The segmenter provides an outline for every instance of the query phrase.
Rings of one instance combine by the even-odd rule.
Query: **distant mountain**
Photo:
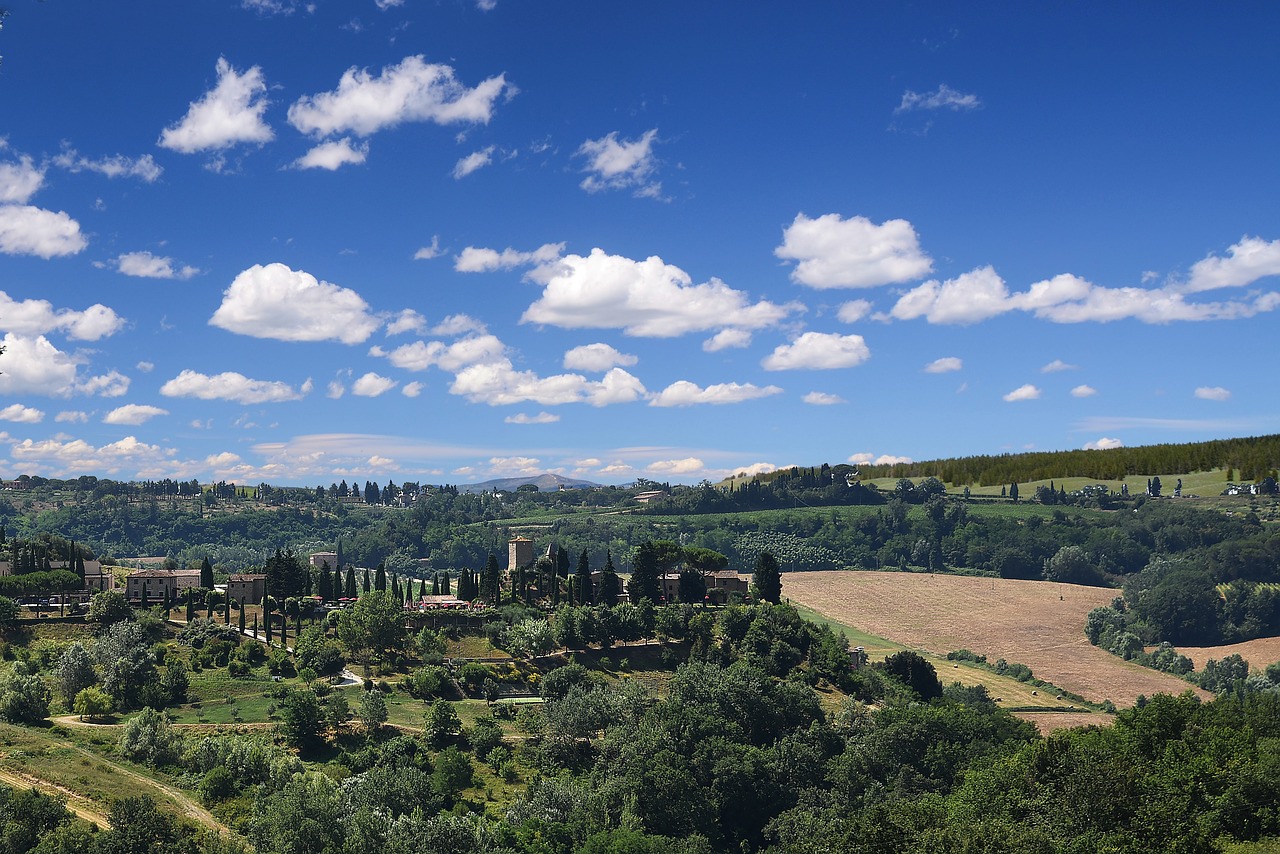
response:
[[[523,485],[532,484],[538,487],[539,491],[553,491],[563,488],[577,489],[586,488],[599,488],[601,484],[565,477],[551,473],[545,473],[540,475],[523,477],[497,478],[474,484],[457,485],[459,492],[472,493],[489,492],[495,490],[507,492],[514,491]]]

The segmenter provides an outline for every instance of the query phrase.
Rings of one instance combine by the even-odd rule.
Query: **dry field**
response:
[[[894,572],[833,572],[784,573],[784,595],[837,621],[908,646],[938,654],[962,648],[985,655],[993,662],[999,658],[1029,666],[1037,677],[1098,703],[1108,698],[1120,707],[1132,706],[1139,694],[1180,693],[1191,688],[1184,680],[1124,661],[1089,644],[1082,631],[1088,610],[1111,602],[1118,591],[1057,583]]]
[[[1234,644],[1209,647],[1179,647],[1178,652],[1187,656],[1193,661],[1197,670],[1201,670],[1209,659],[1219,660],[1232,654],[1239,654],[1250,663],[1252,670],[1258,671],[1273,663],[1280,661],[1280,637],[1268,637]]]

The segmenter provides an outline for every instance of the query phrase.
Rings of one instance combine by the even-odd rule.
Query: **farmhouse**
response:
[[[265,586],[266,576],[262,574],[231,574],[226,585],[226,593],[229,599],[242,604],[261,604],[265,594]]]
[[[174,599],[183,591],[189,588],[196,588],[200,586],[200,570],[141,570],[130,574],[126,579],[125,596],[129,601],[140,601],[144,599],[155,602],[163,601],[167,592],[170,599]]]
[[[312,568],[318,569],[326,565],[331,570],[338,569],[337,560],[338,556],[336,552],[315,552],[310,555],[309,559],[309,563]]]

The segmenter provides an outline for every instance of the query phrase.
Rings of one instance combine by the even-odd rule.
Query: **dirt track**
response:
[[[986,655],[991,662],[999,658],[1029,666],[1037,677],[1096,702],[1109,699],[1119,706],[1131,706],[1139,694],[1181,693],[1191,687],[1181,679],[1127,662],[1089,644],[1083,633],[1085,617],[1092,608],[1110,603],[1117,590],[1043,582],[895,572],[801,572],[783,574],[783,594],[839,622],[906,645],[940,654],[962,648]]]

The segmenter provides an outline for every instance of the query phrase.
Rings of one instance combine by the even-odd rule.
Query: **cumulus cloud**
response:
[[[111,476],[124,472],[139,477],[157,477],[176,474],[175,450],[144,443],[132,436],[96,448],[81,439],[54,438],[40,441],[26,440],[14,443],[10,449],[11,458],[25,466],[43,465],[55,476],[72,476],[89,471],[103,472]]]
[[[1174,286],[1155,288],[1129,287],[1111,288],[1098,286],[1078,276],[1063,274],[1033,284],[1024,292],[1012,293],[991,266],[985,266],[944,282],[928,281],[902,295],[890,312],[890,317],[903,320],[925,317],[930,323],[967,325],[1013,311],[1026,311],[1039,318],[1059,323],[1107,322],[1130,318],[1152,324],[1182,321],[1226,320],[1245,318],[1280,307],[1280,294],[1265,293],[1241,299],[1212,302],[1193,302]]]
[[[430,260],[440,256],[443,252],[440,246],[440,242],[439,235],[433,235],[431,244],[420,248],[416,251],[413,257],[414,260]]]
[[[317,144],[294,162],[294,166],[299,169],[309,169],[316,168],[334,171],[345,165],[358,165],[366,162],[369,151],[368,143],[354,143],[348,136]]]
[[[418,398],[425,388],[425,383],[415,381],[405,384],[401,389],[402,395],[411,398]]]
[[[1045,365],[1040,369],[1042,373],[1051,373],[1078,369],[1076,365],[1067,363],[1060,359],[1056,359]]]
[[[426,320],[420,313],[411,309],[404,309],[388,322],[385,332],[386,336],[391,336],[408,332],[423,332],[426,328]]]
[[[184,280],[192,278],[201,272],[198,268],[186,265],[175,265],[172,258],[152,255],[148,250],[122,254],[115,259],[115,268],[122,274],[135,277],[163,279],[177,279]]]
[[[732,404],[779,394],[784,390],[774,385],[759,387],[750,383],[740,384],[735,382],[711,385],[703,388],[692,382],[683,380],[672,383],[651,399],[650,405],[657,407],[686,407],[696,405],[719,405]]]
[[[447,65],[428,63],[419,55],[407,57],[398,64],[384,67],[379,74],[373,75],[366,69],[351,67],[342,76],[335,90],[301,98],[288,109],[288,120],[299,131],[321,137],[341,133],[351,133],[363,137],[408,122],[431,122],[441,125],[460,123],[487,123],[491,118],[496,100],[510,88],[502,74],[489,78],[470,89],[456,79],[454,69]]]
[[[77,382],[74,390],[79,393],[89,395],[95,395],[108,398],[122,397],[129,390],[131,379],[115,370],[111,370],[102,375],[92,376],[82,381]]]
[[[267,89],[261,68],[256,65],[243,73],[237,72],[225,58],[219,58],[216,65],[218,80],[215,86],[198,100],[191,103],[185,117],[163,131],[157,143],[160,147],[188,154],[206,151],[220,151],[242,143],[264,144],[274,138],[273,130],[262,119],[269,102],[265,96]]]
[[[659,461],[655,461],[646,467],[646,471],[659,474],[676,475],[688,474],[702,471],[705,467],[703,460],[695,457],[687,457],[689,458]]]
[[[33,159],[27,155],[21,155],[17,161],[0,163],[0,204],[25,204],[43,186],[45,171],[34,164]]]
[[[575,347],[565,353],[563,365],[566,369],[599,372],[605,371],[616,366],[633,366],[639,361],[636,356],[622,353],[611,346],[603,343],[594,343]]]
[[[60,331],[72,339],[94,341],[113,334],[124,326],[125,321],[111,309],[98,303],[82,310],[56,309],[46,300],[29,299],[21,301],[14,300],[6,293],[0,290],[0,330],[28,336]]]
[[[846,462],[857,465],[890,465],[909,464],[913,462],[913,458],[905,456],[900,456],[883,454],[878,456],[865,452],[852,454]]]
[[[907,220],[897,219],[878,225],[859,215],[845,220],[838,214],[827,214],[812,220],[801,212],[783,232],[783,243],[773,251],[778,258],[799,262],[791,274],[792,282],[820,289],[872,287],[918,279],[932,271],[932,259],[921,250],[914,227]]]
[[[961,359],[957,357],[942,357],[931,362],[924,367],[924,371],[930,373],[942,373],[958,371],[962,369],[963,363]]]
[[[545,405],[559,405],[582,402],[599,407],[638,400],[647,393],[640,380],[620,368],[612,368],[598,381],[591,381],[578,374],[563,374],[543,378],[530,371],[519,371],[505,358],[497,361],[471,365],[458,371],[450,388],[450,393],[466,397],[470,401],[499,406],[529,402]]]
[[[810,405],[817,405],[822,406],[843,404],[847,402],[846,400],[837,395],[821,392],[814,391],[806,394],[801,398],[803,402]]]
[[[13,255],[33,255],[47,260],[54,257],[78,254],[87,246],[87,241],[80,231],[79,223],[63,211],[55,212],[27,205],[8,204],[0,206],[0,252]]]
[[[736,348],[744,348],[750,345],[753,338],[752,333],[746,330],[738,329],[724,329],[703,342],[702,349],[706,352],[718,352],[725,349]]]
[[[0,420],[32,424],[41,422],[45,416],[44,412],[38,409],[15,403],[0,409]]]
[[[341,399],[345,394],[346,390],[345,386],[340,380],[333,380],[328,383],[326,389],[326,397],[335,400]]]
[[[43,336],[30,337],[9,333],[4,336],[4,354],[0,358],[0,365],[3,371],[0,375],[0,394],[11,395],[26,393],[61,396],[69,394],[73,389],[77,374],[77,359],[59,350]]]
[[[1196,292],[1227,287],[1236,287],[1249,285],[1263,277],[1280,275],[1280,239],[1268,242],[1256,237],[1245,236],[1238,242],[1228,248],[1226,257],[1210,255],[1193,265],[1188,278],[1179,288],[1184,291]]]
[[[858,322],[868,315],[872,309],[872,305],[869,301],[860,299],[846,302],[840,306],[837,313],[837,317],[841,322],[850,323]]]
[[[583,141],[576,154],[586,159],[587,164],[584,170],[588,173],[579,186],[592,193],[608,189],[623,189],[634,188],[635,195],[653,197],[661,194],[661,184],[650,179],[658,164],[653,149],[659,131],[655,128],[646,132],[636,140],[619,140],[616,130],[599,139]]]
[[[60,411],[55,417],[55,422],[62,423],[87,423],[89,416],[88,412],[74,410],[68,411]]]
[[[530,424],[546,424],[560,422],[560,416],[543,411],[535,415],[530,415],[523,413],[518,414],[504,418],[504,423],[525,425]]]
[[[128,404],[112,410],[103,417],[103,424],[138,426],[155,417],[169,414],[168,410],[149,405]]]
[[[103,175],[108,178],[127,177],[138,178],[147,183],[153,183],[163,174],[163,170],[149,154],[136,158],[130,158],[119,154],[94,160],[81,156],[74,148],[64,147],[62,151],[52,159],[52,163],[73,173],[88,171]]]
[[[565,247],[564,242],[544,244],[534,251],[519,251],[509,247],[500,252],[493,249],[468,246],[455,258],[454,269],[459,272],[490,272],[534,265],[540,266],[557,262]]]
[[[1039,399],[1042,393],[1040,389],[1031,384],[1025,384],[1004,395],[1002,399],[1007,402],[1013,402]]]
[[[492,157],[496,146],[490,146],[474,152],[458,160],[453,170],[452,175],[455,180],[463,178],[492,163]]]
[[[731,288],[717,278],[695,286],[687,273],[655,256],[642,261],[607,254],[597,248],[587,257],[570,254],[547,270],[543,295],[523,313],[521,321],[570,328],[622,328],[627,335],[642,337],[674,337],[690,332],[724,328],[755,329],[775,325],[800,307],[793,304],[779,305],[766,301],[750,303],[745,293]]]
[[[394,367],[412,371],[422,371],[434,366],[454,373],[470,365],[487,363],[508,362],[505,356],[506,346],[495,336],[486,334],[466,337],[451,344],[435,341],[428,342],[418,341],[387,351],[375,346],[369,350],[371,356],[387,358]]]
[[[1097,390],[1086,384],[1081,384],[1071,389],[1070,393],[1073,397],[1080,398],[1084,398],[1093,396],[1097,394]]]
[[[1228,389],[1221,387],[1197,387],[1194,392],[1194,396],[1199,399],[1214,401],[1226,401],[1231,397],[1231,393]]]
[[[297,389],[286,383],[251,379],[237,372],[225,372],[215,375],[207,375],[191,370],[183,370],[178,376],[165,383],[160,390],[161,394],[168,397],[190,397],[205,400],[226,400],[244,404],[274,403],[298,400],[304,397],[309,390],[308,383]]]
[[[911,90],[904,92],[901,102],[894,112],[901,113],[917,110],[934,110],[945,109],[953,111],[966,111],[979,108],[982,104],[977,95],[960,92],[942,83],[936,91],[919,93]]]
[[[1102,450],[1123,447],[1124,443],[1121,439],[1117,438],[1101,437],[1094,441],[1087,442],[1083,447],[1084,450]]]
[[[431,328],[430,333],[434,335],[453,337],[466,334],[483,334],[487,332],[487,328],[484,323],[468,315],[460,313],[448,316]]]
[[[225,330],[254,337],[291,341],[313,341],[336,340],[349,344],[364,342],[378,327],[381,321],[369,312],[369,307],[355,291],[322,281],[304,271],[295,271],[280,262],[266,265],[255,265],[241,272],[224,293],[222,303],[208,323]]]
[[[780,345],[761,362],[762,367],[769,371],[812,369],[831,369],[855,367],[870,358],[870,351],[862,336],[830,333],[806,332],[789,344]]]
[[[377,397],[396,387],[398,382],[389,378],[381,376],[373,372],[367,372],[352,383],[352,393],[358,396],[367,397]]]

